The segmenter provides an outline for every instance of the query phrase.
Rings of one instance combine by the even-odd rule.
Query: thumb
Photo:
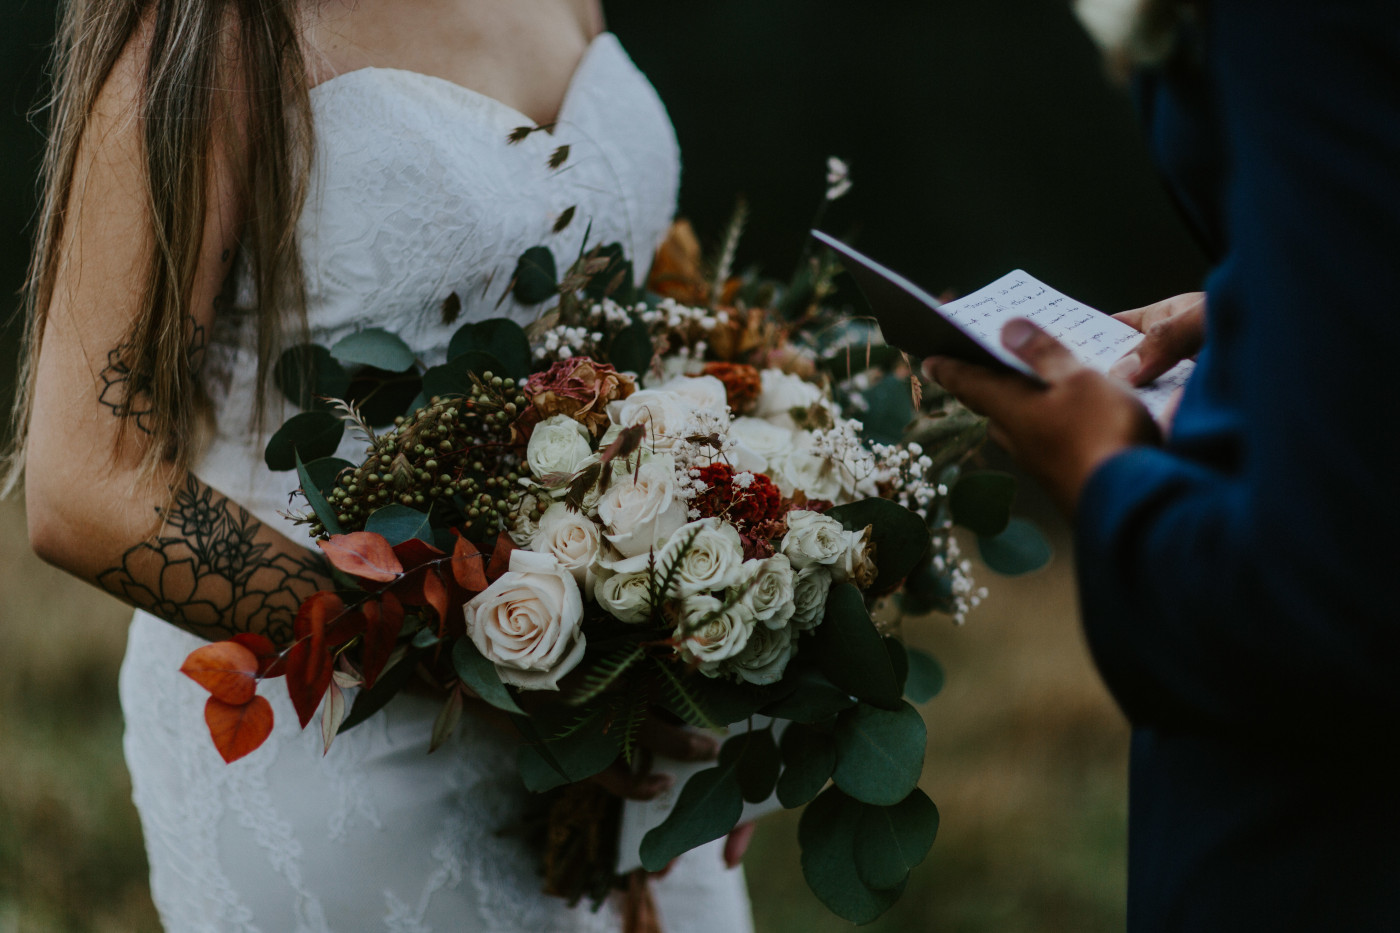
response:
[[[1082,366],[1069,350],[1032,322],[1024,318],[1015,318],[1002,327],[1001,338],[1004,346],[1027,364],[1044,380],[1049,383],[1058,382]]]

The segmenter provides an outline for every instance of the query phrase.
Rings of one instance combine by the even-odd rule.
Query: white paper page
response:
[[[641,866],[640,847],[646,833],[663,822],[674,807],[685,784],[694,773],[717,766],[717,762],[682,762],[656,755],[651,771],[673,775],[676,781],[666,792],[649,801],[624,800],[619,837],[617,872],[622,875]],[[774,793],[767,800],[756,804],[745,801],[740,822],[747,822],[783,808]],[[716,734],[721,741],[731,736],[745,732],[750,728],[750,720],[744,720],[730,726],[726,733]],[[779,740],[788,720],[773,721],[774,740]],[[752,727],[762,729],[771,721],[767,716],[753,716]]]
[[[1088,367],[1104,373],[1143,336],[1130,326],[1058,292],[1021,270],[1015,270],[976,292],[940,306],[939,311],[987,344],[1000,347],[1000,329],[1008,320],[1019,317],[1030,319],[1052,336],[1069,347],[1078,359]],[[1179,364],[1148,386],[1136,390],[1138,397],[1154,416],[1160,416],[1191,373],[1195,364],[1188,360]]]

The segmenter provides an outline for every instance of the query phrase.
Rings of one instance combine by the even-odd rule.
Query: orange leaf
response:
[[[493,553],[486,571],[487,580],[493,581],[508,571],[511,553],[516,549],[508,535],[502,534],[497,537]]]
[[[344,608],[343,602],[335,593],[319,592],[306,600],[299,609],[295,624],[298,640],[287,653],[286,678],[289,694],[302,727],[306,727],[330,684],[333,670],[333,659],[328,646],[327,623],[341,615]]]
[[[375,582],[393,582],[403,571],[403,566],[384,537],[371,532],[356,532],[337,536],[318,543],[334,566],[344,572],[358,578]]]
[[[241,704],[228,704],[212,696],[206,701],[205,718],[215,745],[226,763],[231,763],[259,748],[271,733],[274,720],[271,704],[263,697],[254,695],[249,701]]]
[[[307,638],[322,639],[326,637],[328,628],[333,627],[338,621],[345,608],[344,601],[334,592],[322,591],[313,594],[301,604],[294,622],[294,633],[299,640]]]
[[[459,586],[468,591],[478,592],[486,589],[489,585],[484,568],[485,561],[483,556],[474,544],[462,537],[458,537],[455,545],[451,563],[454,578]]]
[[[418,538],[412,538],[393,546],[392,551],[400,561],[404,569],[410,571],[432,560],[444,557],[444,552],[422,540]]]
[[[232,641],[223,641],[203,646],[190,653],[180,670],[207,690],[221,702],[235,706],[247,703],[255,695],[259,665],[257,656],[250,649]]]
[[[404,623],[405,615],[401,602],[391,593],[385,593],[379,602],[366,602],[361,608],[367,621],[363,644],[362,659],[364,680],[367,688],[371,688],[384,668],[393,652]]]
[[[258,660],[258,678],[274,678],[282,676],[285,671],[285,661],[272,641],[263,635],[251,633],[238,633],[231,640],[252,651]]]

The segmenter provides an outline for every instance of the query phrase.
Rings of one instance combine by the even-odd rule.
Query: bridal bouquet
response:
[[[272,708],[254,692],[258,680],[282,675],[303,727],[319,712],[324,745],[380,708],[416,676],[426,677],[445,697],[430,743],[434,749],[456,729],[466,700],[474,696],[509,714],[524,737],[518,757],[522,782],[548,802],[541,840],[548,889],[565,897],[602,896],[615,880],[616,806],[581,782],[619,760],[637,761],[639,729],[650,714],[714,731],[740,723],[715,764],[687,781],[671,814],[642,839],[640,859],[648,871],[733,829],[747,801],[807,807],[799,827],[804,872],[814,892],[841,917],[867,923],[889,908],[935,839],[938,811],[919,786],[927,733],[913,702],[930,700],[942,682],[937,662],[897,638],[898,612],[940,608],[960,617],[979,599],[950,532],[954,519],[984,534],[993,553],[1009,526],[1009,477],[959,467],[983,437],[981,423],[911,374],[907,361],[832,301],[835,264],[814,256],[787,287],[729,271],[739,220],[707,275],[689,228],[679,225],[658,256],[647,293],[634,290],[632,268],[616,246],[588,250],[560,277],[546,248],[522,255],[510,288],[519,300],[549,308],[528,330],[502,317],[459,327],[441,364],[428,367],[397,336],[370,328],[328,347],[293,347],[278,365],[278,383],[307,410],[286,422],[266,448],[269,467],[296,470],[309,511],[299,515],[334,569],[337,590],[317,593],[300,606],[293,645],[245,635],[193,651],[182,670],[211,691],[205,714],[218,750],[230,762],[256,749],[272,729]],[[365,456],[357,463],[334,458],[347,424],[364,436]],[[461,305],[449,296],[441,312],[451,322]],[[893,619],[877,625],[870,611],[880,605]]]

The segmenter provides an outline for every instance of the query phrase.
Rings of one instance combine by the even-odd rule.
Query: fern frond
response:
[[[616,650],[603,658],[584,677],[580,692],[568,700],[569,705],[578,706],[593,700],[614,685],[642,656],[644,652],[642,646],[638,643],[633,642],[622,645]]]
[[[658,575],[655,563],[655,551],[652,552],[651,564],[652,568],[651,581],[651,604],[653,608],[659,606],[666,593],[668,593],[679,569],[680,563],[692,546],[701,529],[697,527],[688,533],[684,541],[669,561],[659,569],[660,585],[657,584]]]
[[[677,708],[676,712],[689,723],[711,729],[719,729],[723,727],[714,721],[706,712],[700,703],[663,660],[653,658],[655,663],[667,682],[667,692]]]
[[[720,253],[714,267],[713,274],[709,289],[711,309],[717,307],[724,289],[725,284],[731,276],[739,242],[748,219],[748,209],[746,200],[741,197],[736,203],[734,211],[727,227]]]
[[[550,741],[559,741],[567,738],[577,733],[597,719],[602,712],[602,705],[593,707],[582,712],[569,724],[552,737]]]
[[[332,409],[337,412],[337,416],[344,422],[359,431],[366,443],[372,445],[376,444],[376,435],[373,429],[368,423],[358,408],[353,403],[343,399],[331,398],[330,402]]]
[[[625,707],[622,708],[614,720],[614,725],[621,730],[619,736],[622,758],[630,766],[633,762],[641,729],[647,717],[649,710],[645,692],[634,689],[628,693]]]

